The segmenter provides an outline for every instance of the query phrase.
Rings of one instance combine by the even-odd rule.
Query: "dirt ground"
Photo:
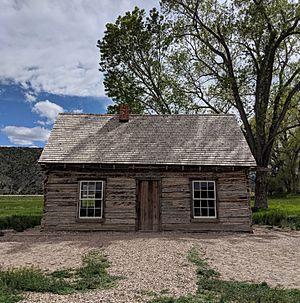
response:
[[[204,255],[210,265],[221,273],[224,279],[244,281],[266,282],[273,286],[281,286],[287,288],[300,288],[300,232],[290,231],[271,230],[263,228],[255,228],[253,234],[205,233],[194,234],[182,233],[162,233],[158,234],[146,233],[48,233],[32,230],[21,233],[6,233],[0,240],[0,268],[27,266],[34,266],[47,270],[52,270],[80,266],[82,255],[93,249],[100,249],[107,255],[111,265],[109,270],[112,274],[125,277],[117,283],[115,288],[107,290],[98,290],[66,296],[47,294],[28,293],[23,303],[52,302],[72,303],[83,302],[147,302],[154,292],[177,296],[195,292],[197,287],[195,267],[187,259],[188,251],[193,247],[198,248]]]

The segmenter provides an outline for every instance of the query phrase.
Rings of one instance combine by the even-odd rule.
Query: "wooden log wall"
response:
[[[44,215],[42,223],[45,230],[82,230],[91,231],[95,230],[128,231],[134,231],[137,227],[136,198],[137,190],[137,179],[150,178],[159,178],[161,183],[161,230],[172,231],[250,231],[251,218],[250,203],[248,188],[247,170],[243,169],[238,171],[194,172],[154,171],[122,171],[102,169],[96,169],[92,171],[88,169],[79,169],[75,167],[70,167],[64,170],[48,169],[45,184],[45,198]],[[80,180],[104,180],[104,220],[78,219],[77,207],[79,198],[79,184]],[[191,213],[192,202],[191,183],[192,179],[216,181],[217,203],[217,219],[191,219]]]
[[[251,231],[251,222],[250,195],[248,190],[247,173],[244,171],[236,171],[238,172],[195,173],[191,175],[171,176],[162,179],[161,207],[162,229],[165,230],[200,231]],[[205,180],[215,180],[216,184],[217,206],[217,219],[211,218],[191,219],[192,196],[191,189],[191,183],[192,179]]]
[[[135,179],[124,176],[112,176],[108,173],[96,173],[69,171],[62,172],[60,171],[51,171],[48,176],[45,186],[45,203],[43,225],[46,230],[101,230],[134,231],[136,226],[136,208],[135,204],[136,188],[136,183]],[[104,219],[78,219],[79,187],[79,180],[104,180]]]

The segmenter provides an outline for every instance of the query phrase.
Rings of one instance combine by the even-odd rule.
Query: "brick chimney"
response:
[[[120,104],[119,109],[119,121],[122,122],[128,122],[129,120],[129,108],[128,104]]]

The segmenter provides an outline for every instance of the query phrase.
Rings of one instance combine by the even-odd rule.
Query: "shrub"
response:
[[[41,224],[41,216],[39,215],[11,215],[13,216],[0,217],[0,230],[7,229],[13,229],[17,231],[23,231],[26,229],[34,227]]]
[[[263,210],[255,212],[253,212],[252,219],[252,223],[255,224],[261,224],[265,225],[278,226],[283,227],[281,226],[286,226],[287,222],[287,213],[279,209],[272,209],[268,210]]]
[[[252,223],[255,224],[268,225],[272,226],[285,227],[289,227],[293,229],[300,230],[300,216],[298,215],[289,215],[284,211],[280,209],[267,209],[269,210],[265,210],[253,211],[252,216]]]

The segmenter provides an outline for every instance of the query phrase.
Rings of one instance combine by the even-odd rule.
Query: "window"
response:
[[[216,198],[215,185],[215,181],[202,181],[194,180],[196,181],[192,181],[193,193],[193,217],[196,218],[216,218]]]
[[[80,188],[79,211],[79,218],[102,218],[103,210],[103,181],[80,181]]]

